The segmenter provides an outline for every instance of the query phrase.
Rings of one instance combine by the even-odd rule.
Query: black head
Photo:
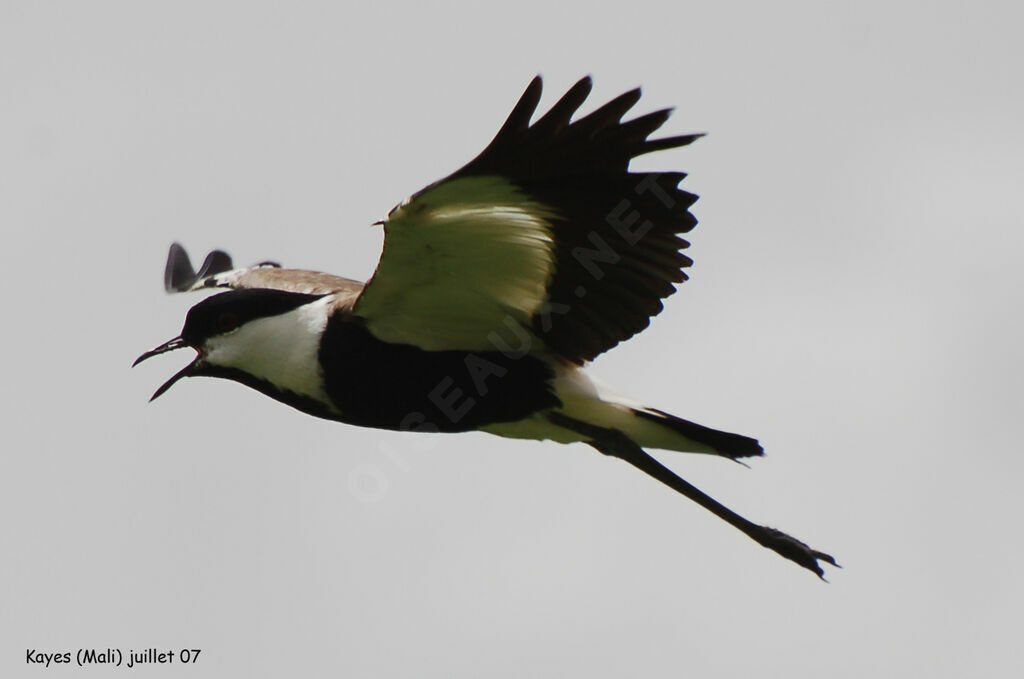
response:
[[[192,307],[187,314],[184,326],[180,336],[186,345],[199,349],[209,338],[228,333],[256,319],[279,315],[319,299],[321,296],[268,289],[244,289],[224,292],[205,299]]]
[[[281,315],[317,300],[322,296],[269,289],[244,289],[225,292],[207,298],[192,307],[187,314],[184,326],[179,336],[143,354],[133,363],[133,367],[151,357],[177,349],[191,347],[200,353],[196,359],[166,382],[155,392],[151,399],[155,399],[183,377],[204,374],[204,349],[211,338],[228,335],[254,320]]]

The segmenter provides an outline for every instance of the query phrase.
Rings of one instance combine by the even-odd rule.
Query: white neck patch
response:
[[[208,340],[204,348],[204,360],[209,364],[238,369],[271,383],[278,388],[315,399],[325,404],[331,404],[324,387],[319,358],[320,341],[335,297],[327,296],[321,299],[299,307],[287,313],[251,321],[231,333]]]

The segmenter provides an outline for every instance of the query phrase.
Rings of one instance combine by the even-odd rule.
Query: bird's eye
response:
[[[224,312],[219,314],[216,322],[219,332],[224,333],[232,331],[239,327],[239,320],[236,314],[229,312]]]

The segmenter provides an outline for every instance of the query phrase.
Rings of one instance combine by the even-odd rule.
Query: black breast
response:
[[[353,424],[387,429],[456,432],[473,430],[491,423],[517,421],[537,411],[561,405],[549,384],[554,375],[549,365],[533,356],[509,357],[500,352],[426,351],[412,345],[387,343],[376,338],[357,319],[336,315],[329,322],[321,343],[320,354],[328,395],[342,414],[339,419]]]

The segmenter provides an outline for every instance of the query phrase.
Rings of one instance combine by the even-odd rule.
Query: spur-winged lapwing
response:
[[[199,356],[155,391],[154,399],[185,376],[212,376],[234,380],[311,415],[367,427],[425,432],[483,431],[507,437],[587,443],[603,453],[625,460],[711,511],[764,546],[822,576],[820,561],[835,565],[834,559],[779,531],[747,521],[683,480],[644,451],[648,448],[713,454],[734,460],[764,454],[756,439],[712,429],[606,393],[584,374],[583,367],[595,357],[644,329],[691,265],[683,235],[697,224],[689,209],[697,197],[679,188],[684,172],[629,172],[630,160],[645,153],[691,144],[700,134],[648,139],[668,118],[671,110],[660,110],[624,122],[623,117],[640,99],[640,89],[625,93],[587,115],[573,119],[592,88],[590,77],[580,80],[543,116],[531,123],[543,89],[538,76],[530,84],[491,143],[473,161],[394,207],[382,222],[386,238],[378,267],[367,284],[314,271],[285,269],[271,263],[236,269],[225,252],[213,251],[196,273],[181,245],[172,244],[164,277],[168,292],[230,288],[191,307],[180,336],[140,356],[136,363],[174,349],[192,347]]]

